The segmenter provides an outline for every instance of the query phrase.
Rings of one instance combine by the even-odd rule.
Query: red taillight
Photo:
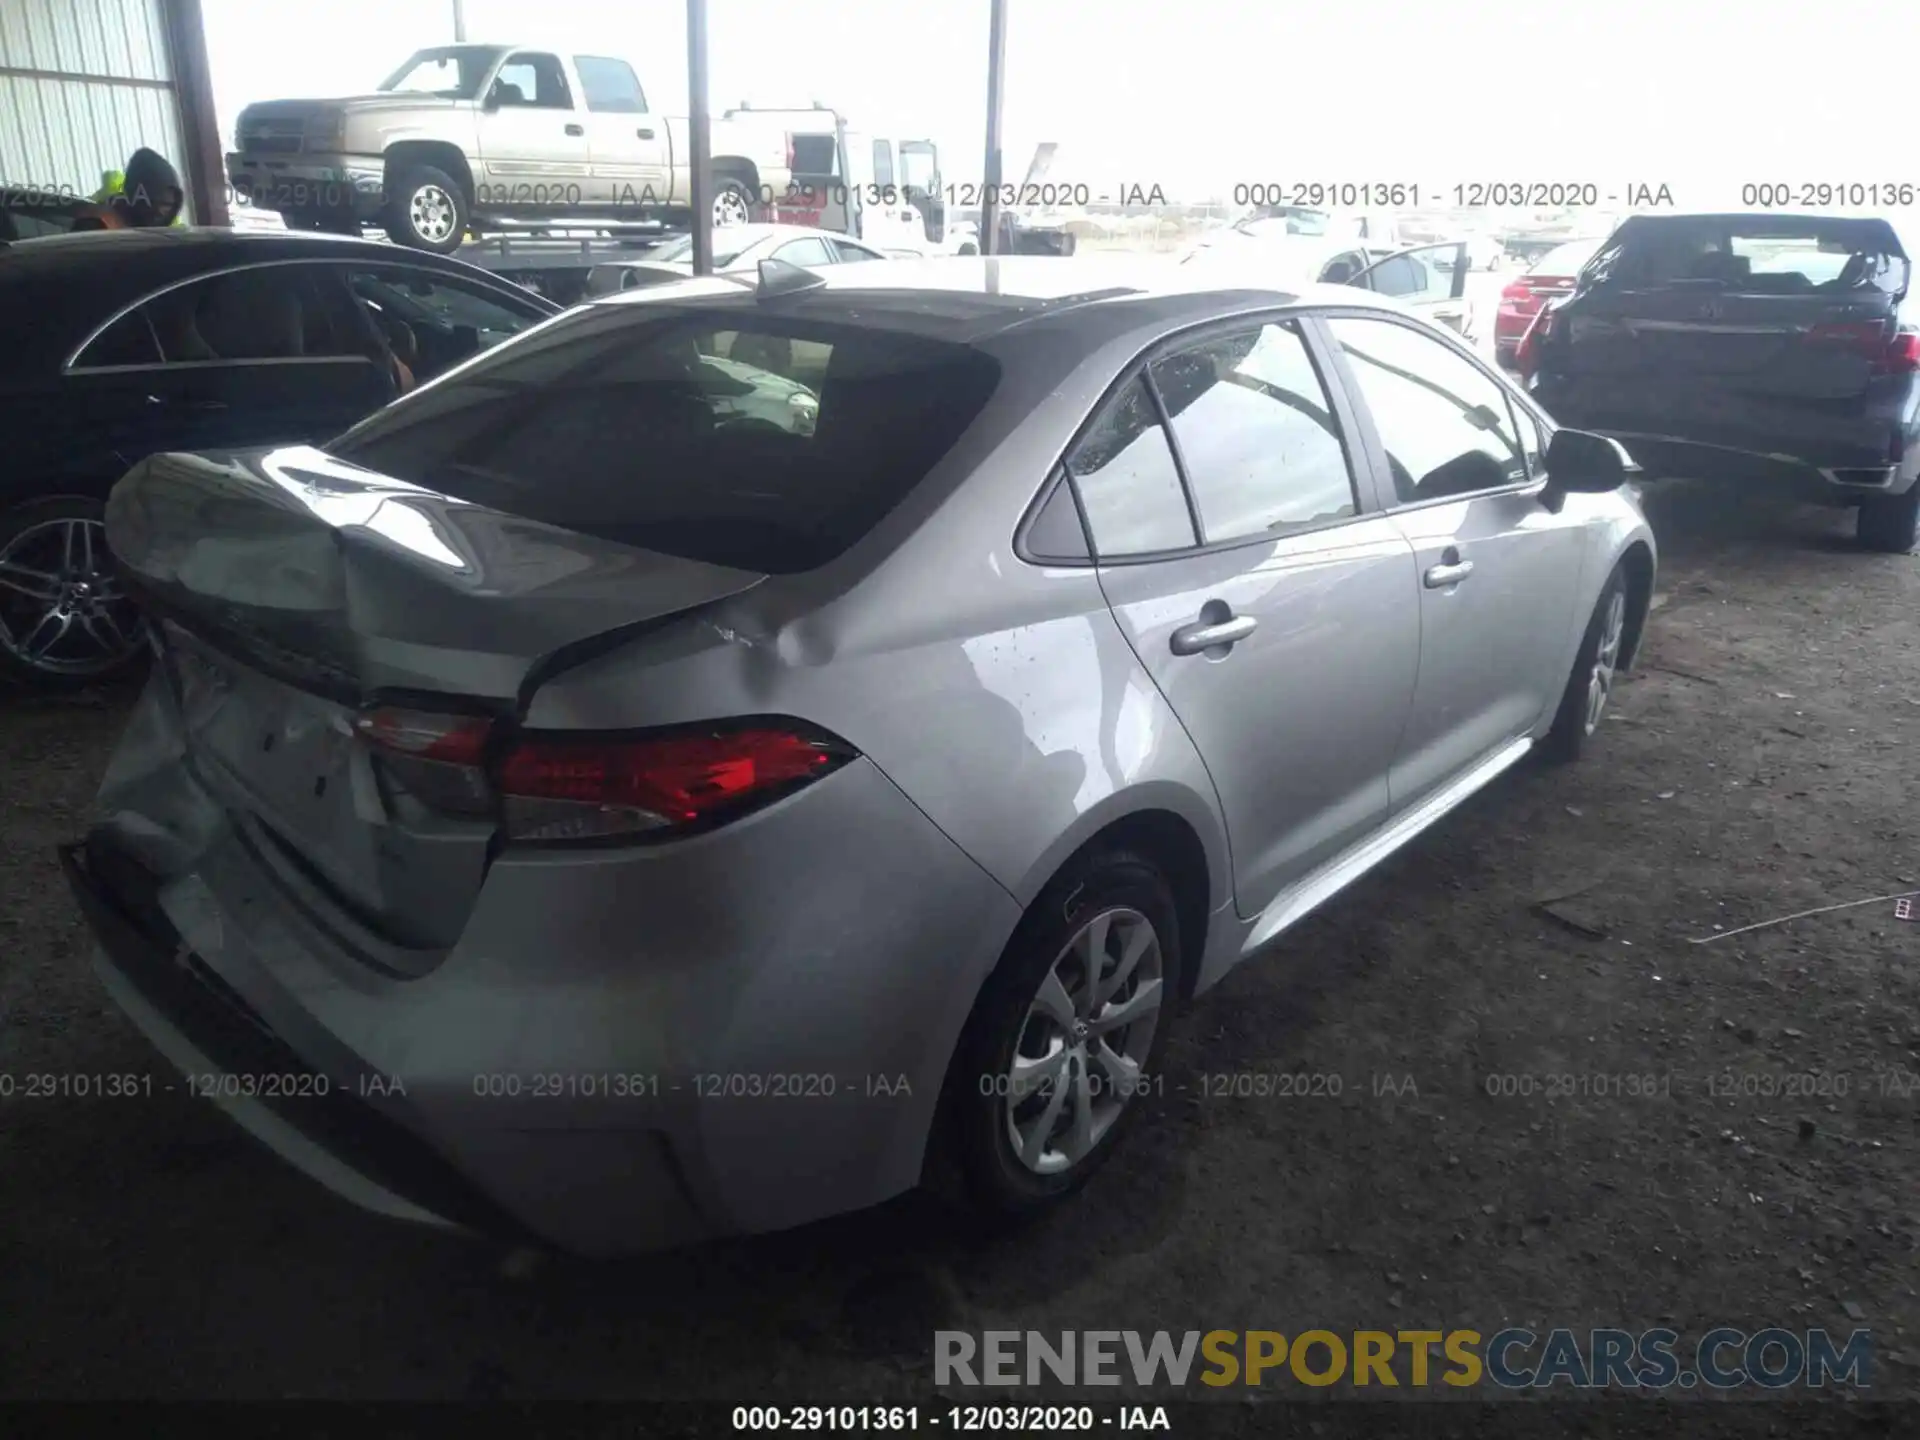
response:
[[[1889,374],[1905,374],[1920,373],[1920,333],[1913,331],[1900,331],[1889,341],[1880,361],[1879,371]]]
[[[384,706],[364,713],[355,719],[355,730],[366,742],[392,754],[436,763],[473,766],[480,765],[492,724],[487,718],[444,715]]]
[[[518,840],[599,839],[696,825],[774,797],[840,766],[852,753],[835,740],[789,728],[757,727],[715,732],[619,737],[527,736],[514,743],[492,768],[493,786],[502,800],[507,834]]]
[[[1499,303],[1501,309],[1511,311],[1524,311],[1535,299],[1532,288],[1527,281],[1521,279],[1508,283],[1501,291]]]
[[[1551,329],[1557,306],[1546,304],[1537,312],[1516,349],[1514,367],[1523,379],[1530,379],[1538,368],[1540,348]]]
[[[1850,349],[1872,359],[1874,374],[1908,374],[1920,372],[1920,333],[1902,329],[1889,337],[1885,323],[1878,321],[1822,323],[1810,327],[1803,337],[1806,343]]]
[[[1807,343],[1846,346],[1877,355],[1884,347],[1886,332],[1884,324],[1878,321],[1825,323],[1813,325],[1805,333],[1804,338]]]
[[[392,782],[429,807],[466,815],[499,814],[506,836],[523,842],[604,839],[685,829],[742,812],[836,768],[855,755],[844,743],[794,722],[771,722],[731,729],[592,736],[550,732],[496,737],[492,720],[382,706],[364,713],[354,721],[357,734],[375,751]]]
[[[385,773],[400,789],[431,808],[462,815],[477,816],[487,813],[492,803],[483,766],[493,723],[484,717],[441,714],[394,707],[381,707],[361,713],[353,723],[356,733],[380,758]]]

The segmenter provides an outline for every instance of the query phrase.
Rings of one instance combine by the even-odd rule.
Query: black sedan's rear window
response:
[[[793,573],[821,566],[860,539],[933,468],[984,407],[998,380],[998,364],[971,347],[885,330],[764,313],[605,305],[580,309],[498,349],[417,397],[370,417],[327,448],[340,459],[477,504],[667,554],[769,573]]]

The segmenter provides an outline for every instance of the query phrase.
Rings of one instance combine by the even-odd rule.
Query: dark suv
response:
[[[1808,499],[1858,507],[1858,536],[1870,548],[1901,553],[1915,547],[1920,497],[1920,334],[1902,315],[1912,268],[1890,224],[1878,218],[1728,214],[1634,216],[1614,232],[1579,274],[1572,296],[1543,312],[1518,357],[1533,393],[1562,424],[1606,433],[1624,442],[1648,475],[1784,485]]]

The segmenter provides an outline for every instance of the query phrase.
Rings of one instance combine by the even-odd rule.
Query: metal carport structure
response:
[[[692,173],[689,199],[693,213],[693,267],[696,275],[712,272],[712,188],[707,39],[707,0],[687,0],[689,122]],[[1007,0],[990,0],[985,149],[980,234],[981,252],[990,256],[998,242],[1002,174],[1001,125]],[[457,33],[464,30],[461,0],[454,0]]]
[[[103,171],[121,168],[134,150],[145,145],[168,155],[183,175],[190,219],[201,224],[227,224],[225,163],[214,111],[200,0],[0,0],[0,185],[15,193],[90,194]]]

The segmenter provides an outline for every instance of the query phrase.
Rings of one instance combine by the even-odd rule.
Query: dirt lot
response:
[[[1650,642],[1591,759],[1568,771],[1522,768],[1199,1002],[1176,1036],[1167,1081],[1124,1156],[1077,1204],[1018,1236],[988,1245],[956,1237],[917,1201],[798,1233],[614,1266],[546,1264],[525,1277],[492,1250],[362,1217],[250,1146],[211,1108],[187,1099],[0,1101],[0,1394],[51,1397],[865,1397],[905,1396],[927,1386],[935,1325],[975,1329],[1552,1327],[1872,1327],[1878,1395],[1913,1394],[1920,1354],[1915,1195],[1920,1185],[1920,1076],[1920,930],[1878,903],[1698,946],[1688,940],[1793,911],[1920,887],[1910,779],[1920,724],[1920,560],[1854,553],[1843,516],[1747,508],[1679,491],[1654,506],[1666,554]],[[51,850],[80,827],[125,700],[8,704],[0,718],[5,817],[0,833],[0,1071],[161,1072],[161,1063],[102,995]],[[1207,1076],[1288,1071],[1342,1077],[1337,1099],[1213,1096]],[[1538,1094],[1558,1074],[1604,1092],[1611,1076],[1658,1076],[1655,1097]],[[1832,1094],[1768,1096],[1795,1075]],[[1535,903],[1585,885],[1551,919]]]

